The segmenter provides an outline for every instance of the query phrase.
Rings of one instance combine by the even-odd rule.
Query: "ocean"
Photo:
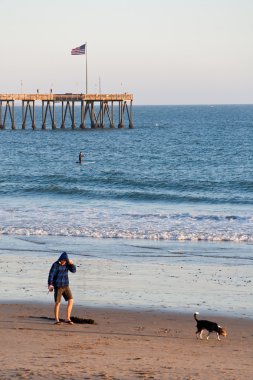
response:
[[[253,250],[253,105],[207,105],[203,106],[133,106],[134,129],[100,129],[71,130],[70,121],[65,130],[52,130],[48,122],[47,130],[41,130],[39,115],[35,132],[27,122],[26,130],[21,130],[21,110],[16,108],[16,131],[8,127],[0,132],[0,264],[9,284],[3,290],[1,299],[32,298],[38,286],[44,281],[51,262],[56,259],[61,250],[66,250],[77,258],[84,271],[77,282],[84,292],[78,291],[80,304],[114,305],[167,308],[196,308],[202,301],[206,310],[229,312],[231,307],[234,314],[252,316],[252,270]],[[35,277],[28,271],[31,281],[29,290],[25,286],[26,277],[14,270],[22,270],[22,259],[29,266],[40,265],[41,255],[47,264]],[[202,287],[201,302],[192,294],[198,290],[198,286]],[[6,259],[16,268],[4,271]],[[84,153],[84,160],[81,165],[77,162],[80,150]],[[174,299],[175,294],[183,294],[180,303]],[[58,125],[60,127],[60,109],[56,109]],[[132,270],[122,270],[130,265]],[[4,276],[0,283],[6,284]],[[198,273],[203,270],[203,279]],[[231,289],[236,295],[229,295]],[[105,287],[101,296],[101,286]]]

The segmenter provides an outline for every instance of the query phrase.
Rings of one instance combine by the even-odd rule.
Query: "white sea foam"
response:
[[[24,205],[21,207],[2,207],[0,214],[0,234],[10,235],[39,236],[76,236],[100,238],[115,238],[161,240],[198,241],[212,241],[253,242],[253,219],[251,215],[236,215],[197,213],[177,213],[164,210],[159,210],[162,212],[151,212],[152,210],[143,211],[129,208],[128,213],[120,208],[92,207],[80,209],[80,207],[75,206],[69,207],[68,205],[56,207],[55,206],[41,207]]]

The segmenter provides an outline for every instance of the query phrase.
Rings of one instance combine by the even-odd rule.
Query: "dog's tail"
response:
[[[196,321],[197,322],[198,322],[197,315],[199,315],[199,312],[195,312],[194,314],[194,318]]]

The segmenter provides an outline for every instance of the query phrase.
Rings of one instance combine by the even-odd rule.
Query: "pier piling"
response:
[[[15,117],[14,100],[10,98],[6,97],[7,98],[3,99],[0,96],[0,127],[1,129],[5,129],[8,116],[9,114],[9,118],[11,123],[11,127],[14,131],[15,127]],[[3,110],[4,108],[4,112],[3,114]],[[3,115],[3,119],[2,117]]]

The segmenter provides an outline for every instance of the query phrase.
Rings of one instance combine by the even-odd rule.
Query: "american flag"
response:
[[[82,45],[71,50],[71,55],[80,55],[85,54],[86,47],[85,43],[84,45]]]

